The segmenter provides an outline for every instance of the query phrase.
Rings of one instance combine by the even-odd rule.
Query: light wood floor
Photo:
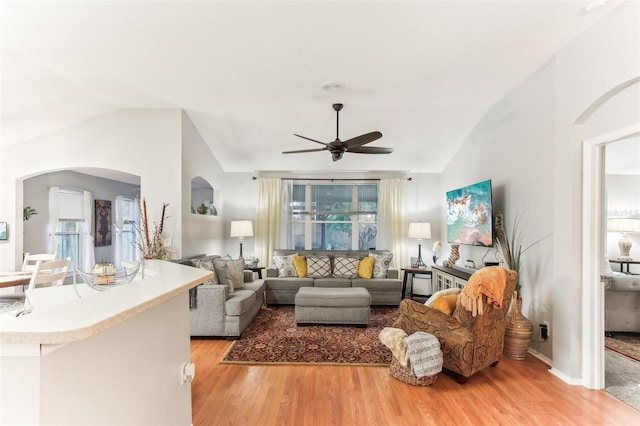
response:
[[[196,363],[196,376],[192,386],[193,426],[216,425],[489,425],[640,425],[640,413],[601,390],[590,390],[580,386],[571,386],[552,375],[545,364],[529,355],[525,361],[515,361],[505,357],[495,369],[490,367],[472,376],[465,385],[460,385],[447,375],[441,373],[433,386],[416,387],[405,384],[391,377],[386,367],[330,366],[254,366],[218,363],[231,343],[224,340],[191,340],[192,362]]]

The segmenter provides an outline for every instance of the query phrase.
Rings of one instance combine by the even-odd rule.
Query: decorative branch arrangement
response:
[[[165,245],[164,225],[166,214],[166,210],[169,205],[168,203],[163,203],[162,212],[159,224],[155,222],[153,224],[153,232],[151,235],[148,220],[146,199],[143,198],[139,203],[141,223],[141,228],[137,229],[139,234],[139,238],[137,244],[141,252],[144,259],[171,259],[171,249]]]

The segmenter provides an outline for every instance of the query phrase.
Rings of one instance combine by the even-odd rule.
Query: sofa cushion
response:
[[[372,278],[375,261],[375,258],[368,256],[361,259],[358,266],[358,277],[361,278],[368,279]]]
[[[256,295],[254,291],[246,289],[239,289],[234,292],[234,294],[225,301],[225,308],[227,315],[238,316],[242,315],[250,309],[256,299]]]
[[[307,277],[303,278],[293,277],[278,277],[276,278],[267,278],[265,281],[269,289],[274,290],[288,290],[292,289],[297,291],[301,287],[310,286],[314,286],[314,279]]]
[[[297,252],[296,254],[280,256],[274,255],[273,258],[274,263],[279,272],[278,275],[280,277],[297,277],[297,272],[294,263],[294,257],[297,256]]]
[[[346,257],[340,256],[336,256],[334,259],[333,276],[336,277],[349,278],[353,278],[357,277],[358,273],[358,269],[359,261],[357,258]]]
[[[294,255],[293,258],[294,262],[294,266],[298,277],[306,277],[307,275],[307,262],[306,257],[302,256]]]
[[[380,254],[370,253],[369,256],[374,258],[375,260],[373,272],[373,278],[386,278],[387,274],[393,255],[390,253]]]
[[[313,285],[314,287],[335,288],[341,288],[352,287],[351,279],[347,278],[335,277],[326,277],[324,278],[318,278],[314,279]]]
[[[383,278],[375,278],[367,279],[359,278],[355,278],[351,280],[353,287],[363,287],[371,291],[379,290],[382,291],[396,290],[401,291],[402,284],[400,280]]]
[[[317,256],[309,256],[307,259],[307,276],[313,278],[318,278],[327,277],[331,276],[331,261],[329,257],[325,256],[315,257]]]

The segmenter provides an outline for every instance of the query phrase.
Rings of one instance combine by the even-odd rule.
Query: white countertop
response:
[[[8,313],[0,314],[0,350],[6,349],[6,344],[62,344],[88,338],[153,307],[213,277],[213,272],[202,269],[159,260],[146,260],[145,265],[145,277],[141,281],[138,277],[129,283],[104,291],[97,291],[84,284],[77,284],[77,289],[82,297],[78,297],[72,285],[57,286],[32,290],[29,295],[34,307],[30,314],[14,317]]]

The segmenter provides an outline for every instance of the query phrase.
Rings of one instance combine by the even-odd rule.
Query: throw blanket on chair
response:
[[[408,362],[407,346],[405,340],[408,334],[403,330],[398,328],[386,327],[379,333],[379,340],[392,351],[392,355],[398,360],[403,367],[406,367]]]
[[[468,282],[462,291],[458,300],[474,317],[478,314],[483,315],[483,308],[482,295],[486,296],[487,303],[491,303],[498,308],[501,307],[506,280],[506,270],[498,266],[484,267],[472,274]]]
[[[426,376],[430,376],[438,373],[442,370],[443,362],[443,358],[439,340],[434,335],[423,332],[415,332],[405,339],[409,356],[412,372],[418,379]]]

